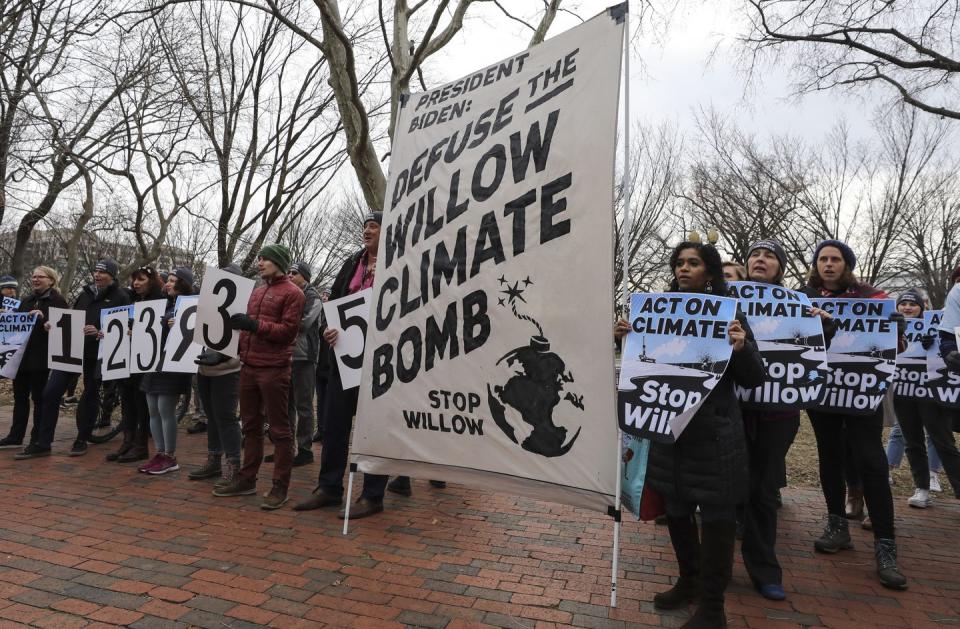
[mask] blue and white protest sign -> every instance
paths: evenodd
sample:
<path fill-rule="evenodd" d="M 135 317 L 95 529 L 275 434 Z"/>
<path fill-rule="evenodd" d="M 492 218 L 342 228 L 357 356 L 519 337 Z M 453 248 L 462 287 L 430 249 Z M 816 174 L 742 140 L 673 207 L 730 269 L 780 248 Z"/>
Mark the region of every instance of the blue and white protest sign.
<path fill-rule="evenodd" d="M 928 328 L 934 335 L 935 342 L 927 351 L 926 355 L 928 380 L 927 385 L 933 394 L 933 399 L 941 405 L 951 408 L 960 408 L 960 374 L 949 371 L 942 357 L 937 339 L 943 317 L 943 310 L 924 311 L 924 320 Z"/>
<path fill-rule="evenodd" d="M 868 414 L 877 410 L 893 383 L 895 375 L 898 338 L 896 323 L 889 318 L 895 311 L 894 300 L 813 298 L 813 305 L 833 315 L 839 327 L 828 351 L 829 375 L 818 410 L 858 414 Z"/>
<path fill-rule="evenodd" d="M 897 397 L 906 397 L 924 399 L 932 399 L 933 393 L 926 384 L 929 378 L 927 371 L 927 350 L 923 348 L 922 340 L 931 329 L 928 321 L 921 317 L 906 319 L 905 339 L 907 343 L 906 350 L 898 354 L 896 363 L 897 373 L 894 385 L 894 392 Z"/>
<path fill-rule="evenodd" d="M 811 300 L 803 293 L 775 285 L 751 282 L 733 282 L 730 286 L 731 295 L 736 297 L 756 340 L 767 374 L 763 385 L 752 389 L 736 388 L 739 399 L 749 407 L 774 410 L 796 410 L 814 407 L 819 401 L 827 374 L 827 358 L 821 318 L 811 313 Z"/>
<path fill-rule="evenodd" d="M 36 323 L 36 314 L 8 312 L 0 314 L 0 377 L 13 379 L 17 373 L 28 340 Z"/>
<path fill-rule="evenodd" d="M 629 434 L 663 442 L 672 442 L 679 436 L 723 375 L 730 360 L 732 348 L 728 338 L 728 325 L 736 316 L 736 300 L 730 298 L 688 293 L 652 293 L 631 295 L 630 321 L 631 329 L 625 339 L 619 380 L 618 417 L 621 428 Z"/>
<path fill-rule="evenodd" d="M 18 299 L 4 296 L 0 302 L 0 311 L 7 311 L 12 312 L 17 310 L 20 306 L 22 302 Z"/>

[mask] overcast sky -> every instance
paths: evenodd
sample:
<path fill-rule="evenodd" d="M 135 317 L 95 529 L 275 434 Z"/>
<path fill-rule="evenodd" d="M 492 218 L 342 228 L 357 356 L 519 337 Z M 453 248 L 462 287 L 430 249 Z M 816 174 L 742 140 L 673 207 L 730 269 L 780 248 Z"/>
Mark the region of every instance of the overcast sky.
<path fill-rule="evenodd" d="M 740 48 L 735 39 L 745 26 L 742 0 L 714 0 L 710 2 L 687 2 L 673 12 L 668 27 L 652 27 L 634 38 L 631 61 L 631 119 L 649 124 L 675 120 L 683 131 L 693 130 L 695 112 L 712 106 L 721 114 L 732 117 L 741 127 L 762 137 L 771 133 L 795 135 L 816 143 L 841 116 L 847 120 L 855 136 L 863 138 L 869 135 L 869 118 L 874 107 L 865 99 L 834 92 L 806 96 L 799 101 L 791 96 L 791 80 L 784 67 L 763 67 L 751 91 L 746 89 L 746 79 L 737 67 Z M 531 32 L 481 3 L 470 8 L 473 16 L 459 36 L 430 66 L 436 84 L 453 79 L 496 61 L 524 48 Z M 564 6 L 576 6 L 579 16 L 590 18 L 614 2 L 607 0 L 565 0 Z M 573 17 L 561 13 L 548 35 L 555 35 L 580 23 Z M 532 7 L 534 3 L 512 0 L 504 5 L 516 10 Z"/>

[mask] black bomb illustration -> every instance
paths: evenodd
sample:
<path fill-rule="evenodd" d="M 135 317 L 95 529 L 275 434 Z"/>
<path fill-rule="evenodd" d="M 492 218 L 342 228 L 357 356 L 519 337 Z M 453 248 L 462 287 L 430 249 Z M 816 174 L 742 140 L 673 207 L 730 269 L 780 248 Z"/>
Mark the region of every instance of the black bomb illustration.
<path fill-rule="evenodd" d="M 508 308 L 518 320 L 530 322 L 536 328 L 537 334 L 530 337 L 528 344 L 512 349 L 497 361 L 498 366 L 504 364 L 508 367 L 519 367 L 503 385 L 487 386 L 489 407 L 495 423 L 514 443 L 518 443 L 517 429 L 507 417 L 507 407 L 513 409 L 532 430 L 520 445 L 525 450 L 546 457 L 562 456 L 569 452 L 579 435 L 581 428 L 567 441 L 567 429 L 554 423 L 554 411 L 561 402 L 567 402 L 580 411 L 584 410 L 583 397 L 564 390 L 566 384 L 574 382 L 574 376 L 566 367 L 564 360 L 553 351 L 540 323 L 530 316 L 517 312 L 517 301 L 526 303 L 522 293 L 534 284 L 529 277 L 511 284 L 504 276 L 500 280 L 504 297 L 498 300 L 499 306 Z"/>

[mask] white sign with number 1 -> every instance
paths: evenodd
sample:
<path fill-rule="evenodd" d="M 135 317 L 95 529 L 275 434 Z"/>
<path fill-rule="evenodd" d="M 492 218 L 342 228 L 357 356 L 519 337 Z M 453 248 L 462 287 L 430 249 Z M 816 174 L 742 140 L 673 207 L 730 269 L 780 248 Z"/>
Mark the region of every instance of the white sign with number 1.
<path fill-rule="evenodd" d="M 50 369 L 73 373 L 83 373 L 83 352 L 84 342 L 83 331 L 85 316 L 84 311 L 56 308 L 50 307 L 48 315 L 48 320 L 51 325 L 49 333 L 48 352 L 48 365 Z"/>
<path fill-rule="evenodd" d="M 323 309 L 329 328 L 339 330 L 339 334 L 333 349 L 338 364 L 343 390 L 348 390 L 359 386 L 361 377 L 365 341 L 370 310 L 372 289 L 367 289 L 323 304 Z"/>
<path fill-rule="evenodd" d="M 200 292 L 196 318 L 194 342 L 231 357 L 238 357 L 239 334 L 228 326 L 231 315 L 245 313 L 249 299 L 255 285 L 253 280 L 208 265 L 205 270 Z"/>

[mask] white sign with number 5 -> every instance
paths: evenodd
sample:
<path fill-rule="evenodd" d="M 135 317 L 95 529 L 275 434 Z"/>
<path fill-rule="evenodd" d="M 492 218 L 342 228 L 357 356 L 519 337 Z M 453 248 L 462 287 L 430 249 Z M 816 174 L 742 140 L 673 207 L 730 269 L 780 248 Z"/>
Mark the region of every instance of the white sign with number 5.
<path fill-rule="evenodd" d="M 231 357 L 238 357 L 239 334 L 228 326 L 231 315 L 245 313 L 248 301 L 255 285 L 254 280 L 231 273 L 227 271 L 207 266 L 204 275 L 199 297 L 194 335 L 194 342 Z"/>
<path fill-rule="evenodd" d="M 364 348 L 371 303 L 372 288 L 324 303 L 323 307 L 328 327 L 339 330 L 337 341 L 333 348 L 337 361 L 343 389 L 348 390 L 359 386 L 361 377 Z"/>
<path fill-rule="evenodd" d="M 84 343 L 83 330 L 85 319 L 85 312 L 78 310 L 63 309 L 50 307 L 48 315 L 48 321 L 50 325 L 48 348 L 48 365 L 50 369 L 73 373 L 83 373 L 83 349 Z"/>

